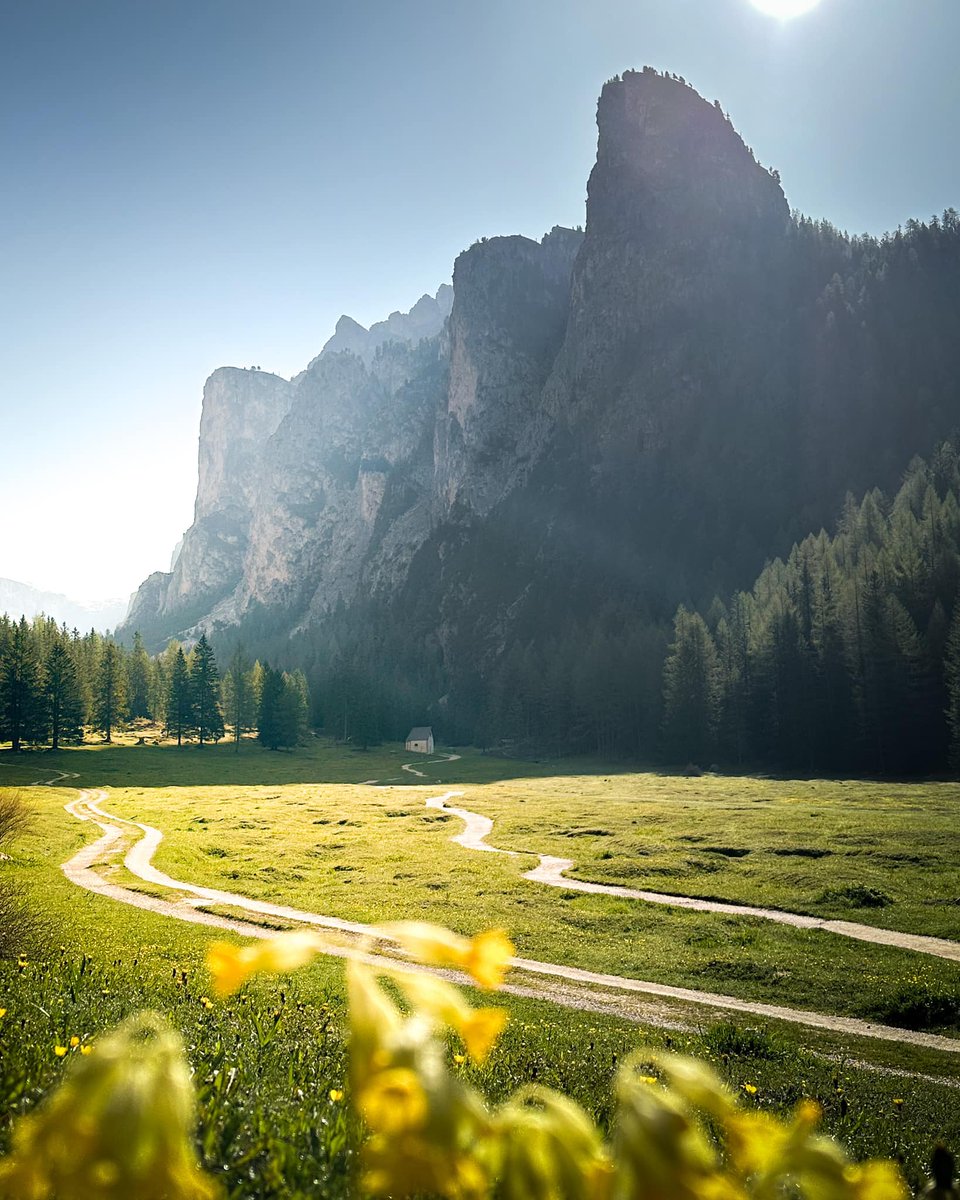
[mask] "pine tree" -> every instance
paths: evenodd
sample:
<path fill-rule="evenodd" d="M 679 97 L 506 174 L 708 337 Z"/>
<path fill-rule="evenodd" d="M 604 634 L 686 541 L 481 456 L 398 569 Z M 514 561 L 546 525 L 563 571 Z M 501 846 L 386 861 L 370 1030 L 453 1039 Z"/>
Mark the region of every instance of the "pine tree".
<path fill-rule="evenodd" d="M 223 714 L 220 705 L 220 678 L 214 653 L 205 636 L 201 634 L 194 651 L 190 673 L 194 718 L 200 746 L 206 741 L 218 741 L 224 734 Z"/>
<path fill-rule="evenodd" d="M 256 726 L 257 705 L 254 689 L 253 671 L 245 654 L 242 645 L 238 644 L 234 652 L 229 670 L 224 678 L 224 705 L 227 719 L 233 727 L 235 751 L 239 751 L 240 743 L 243 733 Z"/>
<path fill-rule="evenodd" d="M 271 750 L 294 744 L 295 738 L 291 740 L 286 719 L 284 699 L 284 683 L 282 674 L 265 663 L 262 668 L 262 681 L 257 723 L 259 740 L 261 744 Z"/>
<path fill-rule="evenodd" d="M 960 599 L 957 599 L 944 659 L 944 673 L 947 695 L 947 707 L 946 714 L 950 740 L 950 764 L 955 773 L 960 774 Z"/>
<path fill-rule="evenodd" d="M 166 707 L 165 726 L 168 735 L 177 737 L 177 746 L 182 746 L 183 737 L 191 732 L 195 726 L 193 698 L 189 671 L 182 647 L 178 645 L 171 665 Z"/>
<path fill-rule="evenodd" d="M 309 727 L 310 707 L 309 691 L 305 675 L 301 669 L 289 674 L 284 673 L 284 682 L 289 721 L 294 733 L 295 744 L 302 744 L 306 741 Z"/>
<path fill-rule="evenodd" d="M 62 743 L 77 743 L 83 740 L 84 703 L 75 662 L 65 636 L 52 643 L 46 659 L 43 680 L 43 691 L 52 749 L 57 750 Z"/>
<path fill-rule="evenodd" d="M 0 737 L 11 741 L 13 751 L 20 751 L 23 741 L 32 741 L 43 735 L 43 711 L 39 669 L 30 628 L 24 616 L 19 623 L 13 623 L 0 667 Z"/>
<path fill-rule="evenodd" d="M 113 730 L 123 723 L 126 710 L 126 675 L 121 649 L 116 643 L 106 642 L 103 647 L 94 686 L 94 727 L 103 734 L 106 743 L 111 743 Z"/>
<path fill-rule="evenodd" d="M 667 749 L 678 761 L 684 758 L 703 763 L 710 761 L 714 746 L 717 715 L 718 664 L 715 646 L 707 626 L 698 613 L 689 613 L 682 605 L 675 616 L 674 640 L 669 649 L 664 668 L 664 735 Z"/>
<path fill-rule="evenodd" d="M 127 686 L 129 701 L 129 714 L 131 719 L 150 719 L 153 715 L 152 694 L 152 666 L 149 656 L 146 652 L 141 634 L 138 630 L 134 635 L 134 645 L 127 664 Z"/>

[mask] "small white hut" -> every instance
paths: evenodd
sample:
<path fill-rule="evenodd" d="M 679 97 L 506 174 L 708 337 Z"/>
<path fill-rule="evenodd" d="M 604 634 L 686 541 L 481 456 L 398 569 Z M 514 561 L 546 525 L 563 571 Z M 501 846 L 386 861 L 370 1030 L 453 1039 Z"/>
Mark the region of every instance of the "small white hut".
<path fill-rule="evenodd" d="M 407 751 L 429 754 L 434 752 L 434 739 L 431 727 L 414 727 L 409 733 L 405 743 L 405 747 Z"/>

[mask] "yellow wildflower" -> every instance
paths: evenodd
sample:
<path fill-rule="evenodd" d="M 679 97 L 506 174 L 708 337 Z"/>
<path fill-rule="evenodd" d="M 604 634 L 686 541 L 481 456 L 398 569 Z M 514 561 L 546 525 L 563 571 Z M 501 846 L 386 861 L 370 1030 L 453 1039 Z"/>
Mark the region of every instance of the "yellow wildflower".
<path fill-rule="evenodd" d="M 93 1049 L 91 1045 L 84 1045 L 80 1047 L 80 1051 L 81 1055 L 86 1056 L 91 1054 Z"/>
<path fill-rule="evenodd" d="M 742 1085 L 744 1091 L 751 1096 L 757 1094 L 758 1088 L 754 1085 L 749 1083 L 745 1083 Z"/>
<path fill-rule="evenodd" d="M 207 948 L 207 966 L 213 978 L 214 990 L 221 996 L 226 996 L 236 991 L 253 974 L 259 972 L 283 973 L 292 971 L 310 961 L 323 947 L 324 943 L 318 935 L 309 931 L 294 930 L 282 933 L 258 944 L 239 947 L 227 942 L 215 942 Z"/>
<path fill-rule="evenodd" d="M 0 1008 L 0 1019 L 4 1018 L 6 1016 L 7 1010 L 6 1008 Z"/>
<path fill-rule="evenodd" d="M 343 1090 L 334 1088 L 329 1090 L 329 1098 L 332 1102 L 337 1103 L 343 1100 L 344 1094 Z"/>
<path fill-rule="evenodd" d="M 194 1127 L 193 1090 L 181 1040 L 159 1017 L 143 1013 L 99 1041 L 97 1055 L 73 1058 L 62 1085 L 36 1110 L 15 1123 L 10 1156 L 0 1160 L 0 1197 L 82 1197 L 86 1200 L 114 1200 L 118 1197 L 135 1197 L 139 1200 L 214 1200 L 219 1193 L 213 1182 L 200 1172 L 193 1143 Z"/>
<path fill-rule="evenodd" d="M 208 1011 L 213 1009 L 213 1004 L 211 1000 L 206 996 L 202 996 L 199 1002 L 202 1008 Z"/>
<path fill-rule="evenodd" d="M 852 1200 L 908 1200 L 910 1193 L 896 1165 L 892 1162 L 875 1160 L 857 1165 L 848 1165 L 843 1172 L 843 1178 Z"/>
<path fill-rule="evenodd" d="M 400 922 L 382 926 L 380 931 L 397 941 L 414 958 L 427 965 L 453 966 L 466 970 L 481 987 L 493 991 L 501 986 L 514 950 L 513 944 L 502 930 L 486 930 L 470 940 L 441 927 L 421 922 Z"/>
<path fill-rule="evenodd" d="M 732 1109 L 733 1101 L 731 1093 L 712 1068 L 702 1061 L 663 1051 L 654 1051 L 649 1054 L 650 1060 L 665 1074 L 672 1089 L 693 1106 L 704 1110 L 719 1118 L 723 1118 Z"/>
<path fill-rule="evenodd" d="M 54 1052 L 57 1057 L 64 1057 L 67 1053 L 67 1046 L 57 1045 L 54 1048 Z"/>
<path fill-rule="evenodd" d="M 427 1118 L 427 1102 L 425 1094 L 416 1073 L 410 1068 L 393 1068 L 377 1073 L 358 1096 L 358 1106 L 369 1127 L 376 1132 L 391 1136 L 407 1133 L 419 1129 Z"/>
<path fill-rule="evenodd" d="M 892 1102 L 894 1106 L 898 1108 L 903 1106 L 904 1102 L 903 1098 L 894 1098 Z"/>
<path fill-rule="evenodd" d="M 462 1054 L 453 1054 L 453 1060 L 456 1065 L 464 1065 L 467 1061 L 467 1057 Z"/>
<path fill-rule="evenodd" d="M 394 978 L 418 1012 L 449 1027 L 462 1037 L 471 1058 L 478 1063 L 484 1063 L 508 1020 L 505 1010 L 493 1008 L 472 1009 L 459 990 L 445 980 L 427 974 L 404 971 L 392 973 Z"/>
<path fill-rule="evenodd" d="M 474 1011 L 464 1022 L 459 1030 L 470 1057 L 478 1064 L 484 1063 L 508 1021 L 508 1014 L 503 1009 L 483 1008 Z"/>
<path fill-rule="evenodd" d="M 466 963 L 466 968 L 473 978 L 486 990 L 496 990 L 502 985 L 509 963 L 515 952 L 515 946 L 502 930 L 489 930 L 479 934 L 470 942 Z"/>
<path fill-rule="evenodd" d="M 609 1194 L 613 1170 L 599 1131 L 580 1107 L 568 1098 L 545 1088 L 528 1086 L 517 1093 L 499 1112 L 498 1121 L 502 1151 L 502 1174 L 500 1192 L 506 1200 L 527 1200 L 530 1196 L 553 1197 L 581 1197 L 585 1200 L 600 1200 Z"/>
<path fill-rule="evenodd" d="M 70 1038 L 69 1044 L 71 1048 L 75 1048 L 79 1046 L 80 1042 L 80 1038 L 75 1035 Z"/>

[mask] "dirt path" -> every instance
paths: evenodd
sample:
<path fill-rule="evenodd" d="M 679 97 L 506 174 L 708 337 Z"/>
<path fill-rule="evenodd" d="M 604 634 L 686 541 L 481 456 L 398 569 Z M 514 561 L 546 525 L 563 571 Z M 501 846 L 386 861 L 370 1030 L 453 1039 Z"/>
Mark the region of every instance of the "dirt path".
<path fill-rule="evenodd" d="M 853 922 L 821 918 L 779 910 L 647 891 L 616 885 L 599 884 L 570 877 L 565 873 L 575 865 L 573 860 L 540 854 L 538 866 L 523 874 L 522 878 L 568 891 L 606 895 L 701 911 L 765 919 L 803 929 L 815 929 L 862 941 L 898 948 L 960 962 L 960 942 L 924 935 L 916 935 Z M 465 830 L 451 840 L 469 849 L 513 855 L 518 852 L 491 847 L 486 840 L 493 831 L 493 821 L 479 814 L 447 805 L 446 799 L 465 794 L 457 791 L 428 799 L 425 805 L 451 813 L 465 821 Z"/>
<path fill-rule="evenodd" d="M 381 949 L 390 949 L 372 926 L 300 910 L 174 879 L 153 866 L 151 859 L 163 835 L 151 827 L 113 815 L 101 807 L 107 793 L 86 791 L 64 808 L 80 821 L 91 821 L 103 829 L 103 836 L 74 855 L 62 868 L 68 879 L 91 892 L 175 919 L 231 930 L 250 937 L 268 937 L 272 931 L 250 922 L 203 911 L 207 905 L 225 905 L 255 915 L 332 930 L 345 939 L 342 946 L 331 945 L 326 952 L 341 958 L 358 952 L 361 941 L 377 940 Z M 687 1008 L 690 1024 L 696 1024 L 704 1008 L 749 1014 L 827 1030 L 960 1054 L 960 1039 L 899 1029 L 855 1019 L 747 1001 L 734 997 L 582 970 L 571 966 L 516 958 L 508 993 L 548 1000 L 567 1007 L 613 1014 L 640 1023 L 682 1028 L 687 1022 L 678 1022 L 677 1003 Z M 114 862 L 122 854 L 126 869 L 146 882 L 182 894 L 174 900 L 153 896 L 107 881 L 93 868 Z M 477 814 L 467 814 L 475 819 L 472 829 L 477 837 L 481 828 L 488 832 L 493 824 Z M 459 792 L 429 799 L 430 807 L 445 808 L 445 801 Z M 396 960 L 384 954 L 369 956 L 371 961 L 399 966 Z M 129 831 L 137 830 L 142 836 L 128 848 Z M 459 978 L 455 973 L 435 972 Z"/>

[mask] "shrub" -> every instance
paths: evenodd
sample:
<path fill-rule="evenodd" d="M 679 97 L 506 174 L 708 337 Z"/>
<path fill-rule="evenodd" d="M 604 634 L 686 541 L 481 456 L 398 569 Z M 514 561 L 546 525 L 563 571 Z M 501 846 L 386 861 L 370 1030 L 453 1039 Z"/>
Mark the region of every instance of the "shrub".
<path fill-rule="evenodd" d="M 38 934 L 41 924 L 39 916 L 26 904 L 21 889 L 9 878 L 4 878 L 3 865 L 8 856 L 6 850 L 29 826 L 32 816 L 19 793 L 0 793 L 0 958 L 11 957 L 26 951 Z"/>

